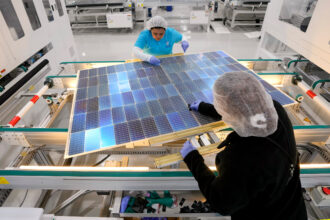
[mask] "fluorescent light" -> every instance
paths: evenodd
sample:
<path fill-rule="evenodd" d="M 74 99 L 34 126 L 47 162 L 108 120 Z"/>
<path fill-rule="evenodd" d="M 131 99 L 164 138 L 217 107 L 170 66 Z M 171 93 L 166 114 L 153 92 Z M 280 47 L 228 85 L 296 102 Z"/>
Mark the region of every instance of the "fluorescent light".
<path fill-rule="evenodd" d="M 19 168 L 22 170 L 30 170 L 49 171 L 149 171 L 149 167 L 91 167 L 73 166 L 20 166 Z"/>
<path fill-rule="evenodd" d="M 321 168 L 330 168 L 330 164 L 300 164 L 300 168 L 306 169 Z"/>

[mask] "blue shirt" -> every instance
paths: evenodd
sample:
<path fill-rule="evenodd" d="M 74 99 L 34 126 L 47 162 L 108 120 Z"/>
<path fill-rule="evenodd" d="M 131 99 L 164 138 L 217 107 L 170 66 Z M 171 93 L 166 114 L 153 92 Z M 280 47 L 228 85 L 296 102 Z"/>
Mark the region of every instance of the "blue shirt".
<path fill-rule="evenodd" d="M 141 32 L 134 46 L 138 47 L 144 51 L 144 53 L 145 53 L 156 56 L 163 55 L 167 55 L 172 54 L 172 50 L 174 43 L 180 42 L 182 40 L 182 36 L 179 32 L 172 28 L 167 28 L 163 37 L 161 40 L 157 41 L 153 38 L 150 30 L 145 30 Z"/>

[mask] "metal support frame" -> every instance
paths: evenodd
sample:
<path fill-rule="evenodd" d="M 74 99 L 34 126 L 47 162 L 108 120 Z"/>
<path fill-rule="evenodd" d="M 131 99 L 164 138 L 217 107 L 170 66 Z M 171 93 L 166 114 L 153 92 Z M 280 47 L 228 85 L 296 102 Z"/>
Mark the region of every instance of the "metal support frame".
<path fill-rule="evenodd" d="M 227 19 L 226 22 L 227 23 L 229 24 L 231 28 L 234 28 L 236 26 L 243 26 L 241 25 L 248 26 L 262 26 L 263 22 L 257 23 L 238 22 L 237 23 L 236 17 L 240 14 L 263 14 L 263 16 L 266 12 L 266 8 L 265 10 L 246 10 L 232 9 L 233 11 L 232 17 Z"/>

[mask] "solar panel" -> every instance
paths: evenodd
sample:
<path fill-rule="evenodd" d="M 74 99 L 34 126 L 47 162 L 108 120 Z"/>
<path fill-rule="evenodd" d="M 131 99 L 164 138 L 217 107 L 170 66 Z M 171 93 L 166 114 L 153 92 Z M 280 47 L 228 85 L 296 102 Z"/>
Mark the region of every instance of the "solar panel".
<path fill-rule="evenodd" d="M 119 65 L 83 70 L 78 73 L 77 86 L 69 131 L 69 137 L 65 156 L 70 157 L 111 148 L 137 141 L 155 138 L 176 133 L 176 137 L 188 129 L 196 129 L 201 126 L 215 122 L 212 118 L 188 110 L 187 105 L 198 99 L 209 103 L 213 103 L 212 88 L 215 80 L 221 75 L 227 72 L 238 71 L 243 71 L 253 74 L 260 81 L 272 98 L 278 101 L 283 105 L 294 104 L 293 100 L 272 86 L 222 51 L 161 58 L 161 66 L 154 66 L 144 62 L 127 63 Z"/>

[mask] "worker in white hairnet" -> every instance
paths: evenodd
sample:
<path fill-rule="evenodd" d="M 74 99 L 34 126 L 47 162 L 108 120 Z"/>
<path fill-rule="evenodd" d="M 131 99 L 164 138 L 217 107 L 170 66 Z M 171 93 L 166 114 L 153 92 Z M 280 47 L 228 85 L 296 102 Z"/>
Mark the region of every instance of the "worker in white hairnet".
<path fill-rule="evenodd" d="M 154 65 L 160 65 L 160 60 L 154 56 L 167 55 L 172 54 L 172 50 L 174 43 L 181 43 L 181 47 L 185 53 L 189 46 L 188 41 L 184 39 L 183 35 L 179 33 L 179 32 L 172 28 L 167 27 L 167 22 L 163 17 L 159 16 L 155 16 L 150 19 L 147 24 L 148 29 L 141 32 L 135 44 L 133 49 L 133 53 L 135 57 L 148 62 Z"/>
<path fill-rule="evenodd" d="M 233 130 L 221 144 L 218 148 L 226 147 L 216 157 L 217 177 L 204 163 L 203 158 L 192 144 L 188 140 L 180 151 L 185 162 L 197 181 L 201 191 L 213 209 L 223 215 L 231 215 L 233 220 L 238 219 L 291 219 L 307 219 L 306 210 L 303 197 L 300 179 L 299 160 L 292 125 L 284 108 L 277 102 L 272 100 L 271 96 L 267 93 L 261 83 L 252 74 L 245 72 L 232 72 L 221 75 L 215 82 L 213 88 L 214 105 L 197 100 L 190 105 L 190 109 L 223 121 L 231 126 Z"/>

